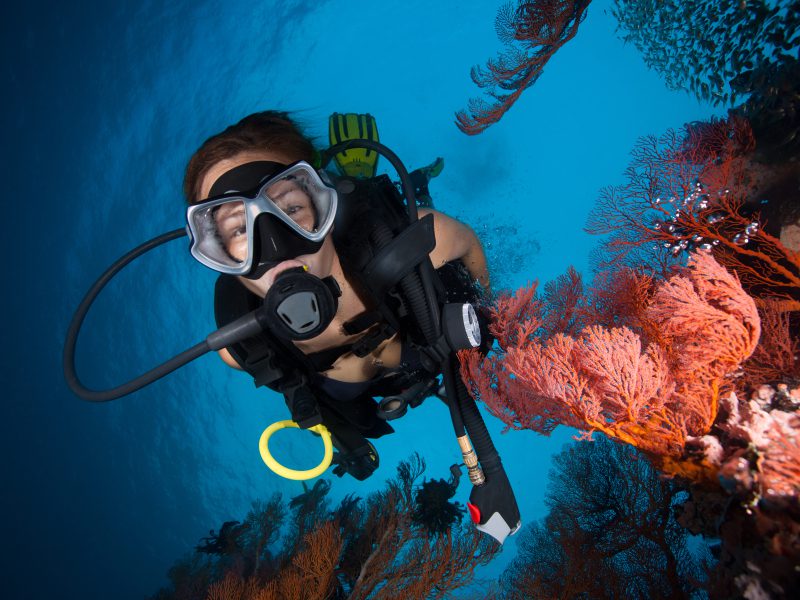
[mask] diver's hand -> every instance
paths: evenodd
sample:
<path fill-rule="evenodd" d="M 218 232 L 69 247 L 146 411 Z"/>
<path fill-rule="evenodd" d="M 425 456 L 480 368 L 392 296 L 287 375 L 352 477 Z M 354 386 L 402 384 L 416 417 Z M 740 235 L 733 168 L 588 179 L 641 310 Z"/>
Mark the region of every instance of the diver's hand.
<path fill-rule="evenodd" d="M 273 284 L 278 275 L 287 270 L 294 268 L 302 268 L 307 269 L 306 264 L 294 259 L 293 259 L 283 261 L 274 267 L 270 269 L 264 274 L 263 279 L 264 286 L 268 290 Z"/>

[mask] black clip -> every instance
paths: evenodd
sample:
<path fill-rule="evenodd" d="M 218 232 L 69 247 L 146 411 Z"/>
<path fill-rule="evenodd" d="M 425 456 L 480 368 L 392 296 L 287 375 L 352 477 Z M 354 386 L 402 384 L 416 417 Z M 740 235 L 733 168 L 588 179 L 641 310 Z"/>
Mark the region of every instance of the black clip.
<path fill-rule="evenodd" d="M 423 365 L 428 371 L 438 371 L 440 367 L 444 362 L 452 353 L 452 349 L 448 343 L 444 335 L 441 335 L 434 344 L 426 346 L 420 348 Z"/>
<path fill-rule="evenodd" d="M 387 324 L 383 324 L 373 332 L 366 335 L 352 345 L 351 352 L 360 358 L 367 356 L 385 340 L 396 334 L 396 329 Z"/>

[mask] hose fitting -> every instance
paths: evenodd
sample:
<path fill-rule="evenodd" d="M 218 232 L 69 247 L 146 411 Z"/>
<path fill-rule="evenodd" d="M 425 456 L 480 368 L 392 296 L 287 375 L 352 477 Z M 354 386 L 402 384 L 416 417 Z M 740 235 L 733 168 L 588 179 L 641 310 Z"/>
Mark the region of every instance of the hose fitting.
<path fill-rule="evenodd" d="M 478 462 L 477 456 L 467 435 L 464 435 L 457 438 L 462 454 L 465 466 L 467 467 L 470 481 L 474 486 L 482 485 L 485 481 L 485 476 Z"/>

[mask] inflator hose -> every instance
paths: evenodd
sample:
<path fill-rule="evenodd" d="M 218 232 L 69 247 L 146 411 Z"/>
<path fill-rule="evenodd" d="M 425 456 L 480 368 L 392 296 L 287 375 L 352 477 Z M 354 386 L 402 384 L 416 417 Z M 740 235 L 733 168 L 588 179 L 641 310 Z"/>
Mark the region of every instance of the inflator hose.
<path fill-rule="evenodd" d="M 400 279 L 400 286 L 411 308 L 411 312 L 415 315 L 423 315 L 427 318 L 418 318 L 418 322 L 427 343 L 436 343 L 438 320 L 434 320 L 431 308 L 432 303 L 427 297 L 419 274 L 413 271 Z M 391 231 L 384 224 L 378 224 L 371 235 L 371 239 L 378 249 L 385 247 L 393 238 Z M 450 412 L 455 434 L 457 438 L 464 435 L 464 424 L 457 402 L 449 401 L 447 403 Z M 445 376 L 445 388 L 453 389 L 448 381 L 449 377 Z"/>
<path fill-rule="evenodd" d="M 205 340 L 127 383 L 107 390 L 99 391 L 88 389 L 81 383 L 77 375 L 75 365 L 75 352 L 78 334 L 90 307 L 103 288 L 116 274 L 136 258 L 162 244 L 187 235 L 186 229 L 182 228 L 168 232 L 150 240 L 132 250 L 119 259 L 100 276 L 87 293 L 73 315 L 66 337 L 63 358 L 64 375 L 68 385 L 75 394 L 88 401 L 101 402 L 112 400 L 133 392 L 151 383 L 208 352 L 211 348 Z"/>
<path fill-rule="evenodd" d="M 450 362 L 462 417 L 464 424 L 478 456 L 482 467 L 486 474 L 490 474 L 501 468 L 501 459 L 495 447 L 475 401 L 469 393 L 462 379 L 458 374 L 457 358 L 451 357 Z"/>
<path fill-rule="evenodd" d="M 412 271 L 400 279 L 399 284 L 405 296 L 411 307 L 413 315 L 424 314 L 429 318 L 418 319 L 420 328 L 427 343 L 434 343 L 437 338 L 437 324 L 438 320 L 434 320 L 425 293 L 422 283 L 418 275 Z M 370 236 L 372 241 L 379 250 L 388 245 L 394 237 L 390 230 L 383 223 L 378 223 Z"/>

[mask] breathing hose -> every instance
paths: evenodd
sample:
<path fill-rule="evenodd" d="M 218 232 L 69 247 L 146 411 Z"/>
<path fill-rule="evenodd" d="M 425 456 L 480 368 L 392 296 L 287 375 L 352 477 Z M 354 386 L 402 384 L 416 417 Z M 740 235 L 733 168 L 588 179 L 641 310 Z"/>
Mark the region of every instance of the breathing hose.
<path fill-rule="evenodd" d="M 262 331 L 262 326 L 259 321 L 259 310 L 249 313 L 207 336 L 204 340 L 165 362 L 124 384 L 105 390 L 92 390 L 83 385 L 76 372 L 75 359 L 77 340 L 81 327 L 92 304 L 107 283 L 126 266 L 136 258 L 165 243 L 187 235 L 186 229 L 181 228 L 160 235 L 138 246 L 113 263 L 93 284 L 75 311 L 66 336 L 63 358 L 63 368 L 66 381 L 71 390 L 78 396 L 87 401 L 102 402 L 113 400 L 134 392 L 150 384 L 212 350 L 218 350 Z"/>

